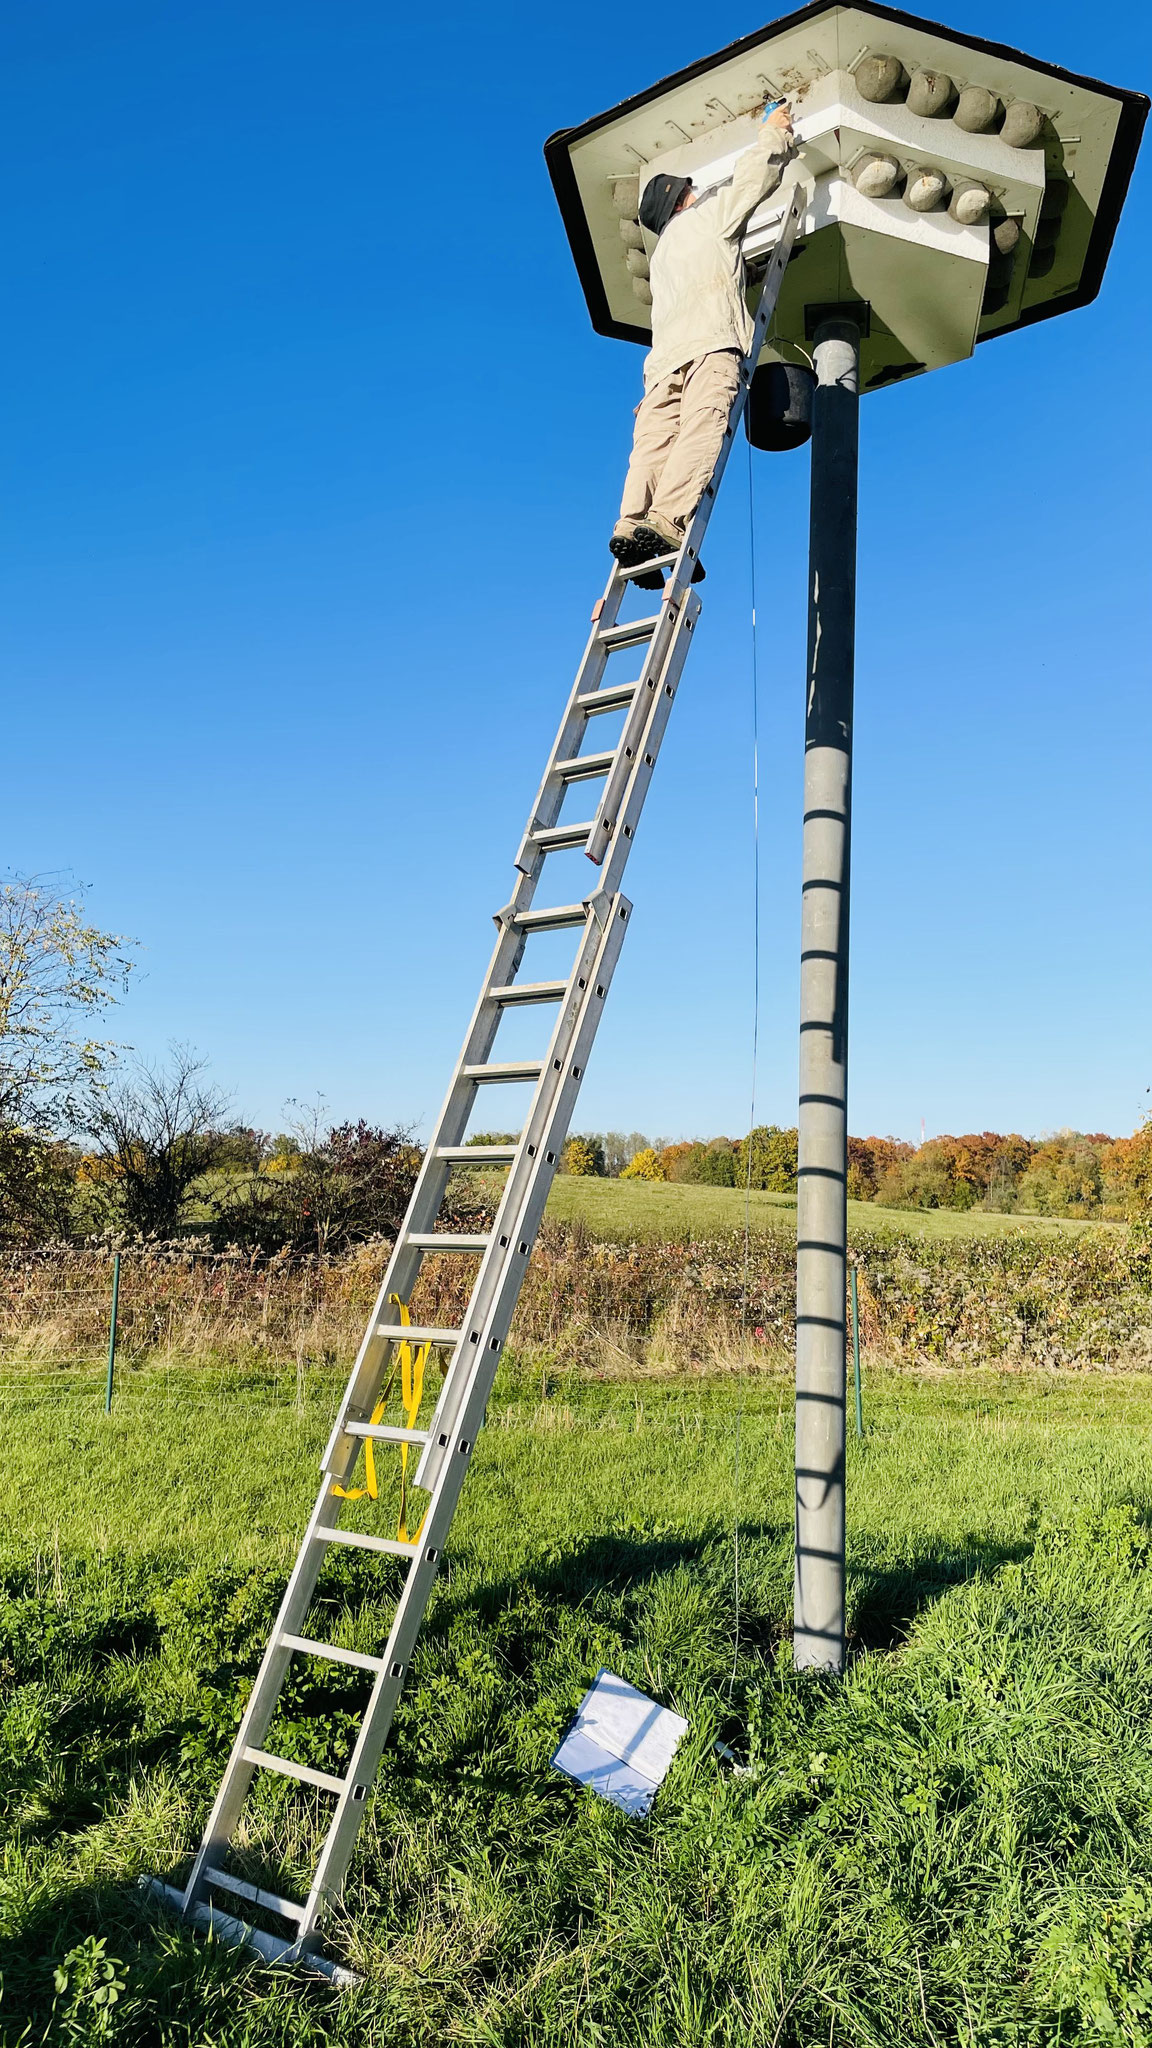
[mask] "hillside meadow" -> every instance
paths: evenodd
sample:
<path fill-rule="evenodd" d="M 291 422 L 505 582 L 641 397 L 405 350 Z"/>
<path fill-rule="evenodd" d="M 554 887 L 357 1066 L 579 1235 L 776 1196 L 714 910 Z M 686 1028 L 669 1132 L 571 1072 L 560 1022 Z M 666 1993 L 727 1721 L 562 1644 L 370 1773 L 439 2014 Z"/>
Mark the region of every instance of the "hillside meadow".
<path fill-rule="evenodd" d="M 565 1222 L 582 1222 L 595 1237 L 618 1241 L 635 1237 L 710 1236 L 744 1229 L 746 1214 L 754 1232 L 795 1230 L 796 1195 L 678 1183 L 563 1175 L 554 1180 L 548 1203 L 548 1215 Z M 886 1209 L 872 1202 L 848 1201 L 849 1232 L 893 1231 L 928 1238 L 966 1238 L 1023 1234 L 1042 1238 L 1074 1235 L 1092 1228 L 1123 1227 L 1062 1218 L 1004 1214 L 978 1209 Z"/>

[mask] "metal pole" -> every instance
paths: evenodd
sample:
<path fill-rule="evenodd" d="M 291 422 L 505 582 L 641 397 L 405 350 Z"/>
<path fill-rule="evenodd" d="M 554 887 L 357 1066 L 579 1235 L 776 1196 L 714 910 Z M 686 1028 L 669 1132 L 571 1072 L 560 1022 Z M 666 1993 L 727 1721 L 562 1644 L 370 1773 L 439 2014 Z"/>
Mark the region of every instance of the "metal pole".
<path fill-rule="evenodd" d="M 809 634 L 804 777 L 797 1270 L 794 1658 L 796 1669 L 844 1667 L 846 1297 L 847 1055 L 850 816 L 857 488 L 859 329 L 852 320 L 825 321 L 816 331 L 811 487 Z"/>
<path fill-rule="evenodd" d="M 105 1413 L 110 1413 L 113 1396 L 121 1260 L 121 1256 L 118 1251 L 114 1256 L 107 1372 L 105 1402 Z"/>
<path fill-rule="evenodd" d="M 857 1268 L 853 1266 L 850 1273 L 850 1282 L 855 1399 L 857 1436 L 862 1439 L 864 1435 L 859 1332 L 858 1279 Z"/>

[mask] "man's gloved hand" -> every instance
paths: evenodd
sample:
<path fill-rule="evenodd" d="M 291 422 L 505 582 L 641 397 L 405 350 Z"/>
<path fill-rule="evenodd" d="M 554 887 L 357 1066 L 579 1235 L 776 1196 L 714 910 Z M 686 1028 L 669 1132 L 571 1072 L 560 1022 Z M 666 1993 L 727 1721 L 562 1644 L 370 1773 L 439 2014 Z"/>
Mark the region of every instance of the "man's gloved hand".
<path fill-rule="evenodd" d="M 771 126 L 792 137 L 793 132 L 791 111 L 786 102 L 780 101 L 762 116 L 762 123 Z"/>

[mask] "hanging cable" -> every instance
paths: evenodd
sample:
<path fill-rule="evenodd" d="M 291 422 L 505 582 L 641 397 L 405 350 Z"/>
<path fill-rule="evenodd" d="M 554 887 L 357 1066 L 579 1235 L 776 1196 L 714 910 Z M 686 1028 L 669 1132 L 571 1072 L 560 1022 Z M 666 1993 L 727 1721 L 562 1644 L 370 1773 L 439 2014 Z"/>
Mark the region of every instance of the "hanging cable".
<path fill-rule="evenodd" d="M 740 1521 L 742 1438 L 745 1393 L 751 1256 L 751 1203 L 753 1148 L 756 1115 L 759 1019 L 760 962 L 759 747 L 759 707 L 754 481 L 751 442 L 747 442 L 747 458 L 750 576 L 752 751 L 753 898 L 752 933 L 753 982 L 750 1100 L 746 1159 L 741 1304 L 739 1384 L 735 1434 L 733 1501 L 734 1650 L 728 1693 L 731 1698 L 737 1672 L 740 1638 Z"/>

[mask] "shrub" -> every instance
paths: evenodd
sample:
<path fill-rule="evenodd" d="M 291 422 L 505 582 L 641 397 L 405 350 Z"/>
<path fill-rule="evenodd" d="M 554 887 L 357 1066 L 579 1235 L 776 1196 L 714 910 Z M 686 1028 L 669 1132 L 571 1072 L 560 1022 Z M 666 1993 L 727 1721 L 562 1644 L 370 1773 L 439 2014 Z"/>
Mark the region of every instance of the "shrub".
<path fill-rule="evenodd" d="M 662 1181 L 666 1178 L 662 1156 L 653 1147 L 648 1146 L 637 1152 L 621 1171 L 620 1178 L 639 1178 L 651 1181 Z"/>

